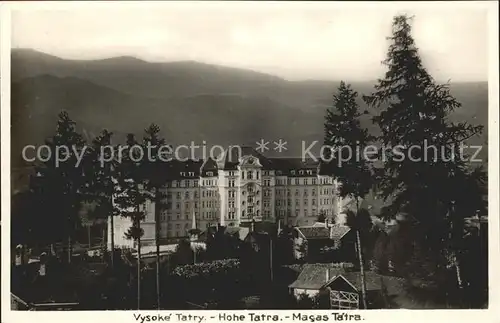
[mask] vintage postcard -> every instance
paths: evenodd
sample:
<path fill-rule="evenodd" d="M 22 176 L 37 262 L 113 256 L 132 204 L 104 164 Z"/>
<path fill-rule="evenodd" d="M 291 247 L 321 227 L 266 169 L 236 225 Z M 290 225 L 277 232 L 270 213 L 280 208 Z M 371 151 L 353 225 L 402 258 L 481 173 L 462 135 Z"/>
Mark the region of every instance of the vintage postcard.
<path fill-rule="evenodd" d="M 203 322 L 432 321 L 467 321 L 494 322 L 499 319 L 500 292 L 498 194 L 498 2 L 132 2 L 1 2 L 2 248 L 2 323 L 42 321 Z"/>

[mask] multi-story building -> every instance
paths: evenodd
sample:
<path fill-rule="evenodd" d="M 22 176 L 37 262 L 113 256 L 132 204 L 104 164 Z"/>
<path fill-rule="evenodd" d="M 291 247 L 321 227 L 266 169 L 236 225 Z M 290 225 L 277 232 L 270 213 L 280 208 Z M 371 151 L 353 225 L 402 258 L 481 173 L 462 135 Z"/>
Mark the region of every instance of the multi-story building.
<path fill-rule="evenodd" d="M 165 184 L 161 215 L 160 234 L 162 239 L 187 236 L 187 231 L 192 228 L 194 216 L 197 227 L 203 231 L 210 226 L 218 223 L 225 226 L 238 226 L 242 223 L 253 221 L 268 221 L 297 226 L 312 225 L 322 213 L 328 218 L 336 218 L 341 212 L 345 201 L 336 196 L 337 188 L 335 180 L 324 172 L 322 163 L 315 161 L 304 161 L 299 158 L 271 158 L 263 156 L 250 147 L 234 147 L 225 151 L 217 160 L 209 159 L 202 161 L 189 160 L 184 162 L 174 161 L 165 165 L 165 170 L 168 174 L 169 179 Z M 143 223 L 144 235 L 142 239 L 145 243 L 154 241 L 154 203 L 149 202 L 144 206 L 147 214 Z M 117 217 L 115 221 L 115 245 L 129 246 L 133 243 L 125 239 L 123 234 L 130 225 L 130 220 Z"/>

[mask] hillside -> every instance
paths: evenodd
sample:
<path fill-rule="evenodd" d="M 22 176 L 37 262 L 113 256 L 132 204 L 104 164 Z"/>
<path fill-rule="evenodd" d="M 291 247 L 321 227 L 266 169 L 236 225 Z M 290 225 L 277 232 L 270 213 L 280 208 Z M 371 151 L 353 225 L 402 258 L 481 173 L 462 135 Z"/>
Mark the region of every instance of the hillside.
<path fill-rule="evenodd" d="M 288 149 L 279 156 L 300 155 L 303 140 L 307 146 L 314 140 L 322 141 L 324 113 L 338 84 L 332 81 L 313 81 L 292 82 L 274 76 L 252 71 L 192 62 L 150 63 L 131 57 L 121 57 L 91 61 L 66 60 L 31 50 L 12 50 L 12 142 L 13 166 L 18 167 L 23 164 L 20 159 L 21 148 L 27 144 L 41 144 L 55 129 L 57 115 L 62 108 L 68 111 L 82 132 L 95 135 L 105 127 L 116 133 L 120 142 L 129 131 L 140 134 L 145 127 L 152 122 L 159 124 L 167 141 L 175 145 L 194 143 L 200 145 L 205 141 L 208 145 L 253 144 L 262 138 L 271 141 L 282 139 L 288 142 Z M 464 105 L 452 115 L 452 119 L 487 125 L 488 92 L 486 83 L 451 83 L 452 94 Z M 368 114 L 363 117 L 363 124 L 373 132 L 378 131 L 369 120 L 379 112 L 368 109 L 360 99 L 361 110 L 367 109 Z M 361 93 L 368 93 L 373 89 L 373 83 L 352 83 L 353 88 Z M 473 139 L 473 143 L 485 143 L 487 129 L 483 136 Z"/>

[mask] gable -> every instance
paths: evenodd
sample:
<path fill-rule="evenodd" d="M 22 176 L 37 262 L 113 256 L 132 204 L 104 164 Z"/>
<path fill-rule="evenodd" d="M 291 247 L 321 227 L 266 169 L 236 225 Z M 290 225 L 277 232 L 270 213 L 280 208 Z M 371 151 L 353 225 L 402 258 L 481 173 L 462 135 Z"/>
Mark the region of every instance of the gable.
<path fill-rule="evenodd" d="M 348 292 L 355 293 L 359 292 L 357 288 L 356 289 L 354 285 L 341 275 L 337 276 L 331 281 L 327 284 L 324 286 L 326 287 L 336 291 L 343 291 Z"/>

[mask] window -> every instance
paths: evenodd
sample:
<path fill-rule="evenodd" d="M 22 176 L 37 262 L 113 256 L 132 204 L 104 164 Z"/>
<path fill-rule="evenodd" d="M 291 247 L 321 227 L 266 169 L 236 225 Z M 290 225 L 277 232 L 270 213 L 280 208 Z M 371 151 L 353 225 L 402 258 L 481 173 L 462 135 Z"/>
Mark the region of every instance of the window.
<path fill-rule="evenodd" d="M 178 191 L 176 195 L 177 199 L 180 199 L 181 197 L 181 193 L 179 192 Z"/>
<path fill-rule="evenodd" d="M 312 180 L 312 185 L 316 185 L 317 181 L 315 178 L 313 179 Z"/>
<path fill-rule="evenodd" d="M 316 199 L 312 199 L 312 205 L 316 205 Z"/>
<path fill-rule="evenodd" d="M 299 179 L 295 179 L 295 185 L 300 185 L 300 180 Z"/>
<path fill-rule="evenodd" d="M 213 172 L 207 172 L 207 176 L 212 177 L 213 176 Z"/>
<path fill-rule="evenodd" d="M 189 174 L 188 172 L 189 176 L 194 176 L 194 172 L 189 172 Z"/>
<path fill-rule="evenodd" d="M 252 171 L 248 171 L 247 174 L 247 179 L 251 180 L 252 178 L 253 180 L 253 176 Z"/>
<path fill-rule="evenodd" d="M 182 176 L 186 176 L 186 173 L 184 172 L 180 172 L 181 177 Z"/>
<path fill-rule="evenodd" d="M 304 185 L 308 185 L 308 179 L 304 179 Z"/>
<path fill-rule="evenodd" d="M 188 199 L 189 199 L 190 196 L 188 191 L 186 191 L 185 194 L 185 198 Z"/>
<path fill-rule="evenodd" d="M 296 173 L 295 169 L 294 171 L 293 169 L 291 172 L 291 175 L 295 175 Z"/>
<path fill-rule="evenodd" d="M 303 175 L 304 173 L 303 169 L 302 171 L 301 169 L 299 172 L 299 175 Z"/>
<path fill-rule="evenodd" d="M 259 177 L 260 172 L 258 171 L 256 171 L 256 178 L 258 181 Z"/>

